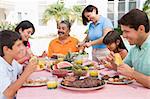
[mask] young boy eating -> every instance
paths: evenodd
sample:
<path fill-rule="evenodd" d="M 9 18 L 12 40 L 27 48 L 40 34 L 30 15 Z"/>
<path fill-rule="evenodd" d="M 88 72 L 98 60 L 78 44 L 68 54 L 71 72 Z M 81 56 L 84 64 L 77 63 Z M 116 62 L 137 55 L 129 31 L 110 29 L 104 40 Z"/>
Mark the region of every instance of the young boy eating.
<path fill-rule="evenodd" d="M 35 67 L 36 69 L 37 62 L 36 60 L 32 60 L 26 67 L 24 71 L 23 73 L 22 71 L 22 65 L 19 64 L 15 59 L 16 56 L 18 55 L 22 55 L 22 58 L 25 54 L 24 51 L 25 49 L 23 48 L 25 48 L 22 42 L 21 37 L 18 33 L 12 31 L 6 30 L 2 31 L 0 31 L 0 99 L 13 99 L 17 91 L 22 85 L 26 80 L 33 71 L 34 73 Z M 21 74 L 18 79 L 17 80 L 17 76 L 20 74 Z"/>

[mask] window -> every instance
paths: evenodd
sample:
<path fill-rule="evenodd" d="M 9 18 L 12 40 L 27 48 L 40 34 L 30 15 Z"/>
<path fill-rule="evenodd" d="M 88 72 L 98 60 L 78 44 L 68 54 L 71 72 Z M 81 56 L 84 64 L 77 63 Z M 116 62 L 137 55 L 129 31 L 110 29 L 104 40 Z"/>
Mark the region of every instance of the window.
<path fill-rule="evenodd" d="M 108 4 L 108 8 L 107 9 L 108 15 L 107 15 L 110 20 L 111 20 L 114 26 L 114 1 L 113 0 L 109 0 Z"/>
<path fill-rule="evenodd" d="M 117 22 L 119 18 L 120 19 L 124 14 L 132 9 L 136 8 L 138 2 L 135 2 L 139 0 L 108 0 L 108 5 L 107 12 L 108 10 L 107 14 L 108 18 L 112 20 L 112 22 L 114 25 L 114 27 L 117 27 L 118 26 Z"/>
<path fill-rule="evenodd" d="M 22 19 L 22 13 L 20 12 L 18 12 L 18 21 L 19 23 Z"/>
<path fill-rule="evenodd" d="M 125 0 L 119 0 L 118 5 L 118 19 L 120 19 L 125 13 Z"/>
<path fill-rule="evenodd" d="M 129 11 L 135 8 L 136 8 L 136 1 L 134 0 L 130 0 L 129 3 Z"/>

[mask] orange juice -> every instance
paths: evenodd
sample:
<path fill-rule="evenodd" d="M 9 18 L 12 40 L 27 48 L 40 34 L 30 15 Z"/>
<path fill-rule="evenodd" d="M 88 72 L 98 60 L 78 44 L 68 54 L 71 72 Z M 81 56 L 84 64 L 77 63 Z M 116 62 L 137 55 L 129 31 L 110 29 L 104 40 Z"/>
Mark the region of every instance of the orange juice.
<path fill-rule="evenodd" d="M 49 89 L 53 89 L 57 88 L 57 81 L 48 81 L 47 84 L 47 88 Z"/>

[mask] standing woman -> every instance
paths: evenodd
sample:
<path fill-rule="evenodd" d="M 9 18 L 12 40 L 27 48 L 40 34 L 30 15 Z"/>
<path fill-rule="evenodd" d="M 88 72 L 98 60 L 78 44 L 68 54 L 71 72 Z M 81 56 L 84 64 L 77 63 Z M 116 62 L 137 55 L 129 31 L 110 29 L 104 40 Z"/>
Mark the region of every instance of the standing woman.
<path fill-rule="evenodd" d="M 108 55 L 109 51 L 103 43 L 103 39 L 106 34 L 110 31 L 113 30 L 113 26 L 110 20 L 98 14 L 98 10 L 95 6 L 91 5 L 89 5 L 83 10 L 82 15 L 82 20 L 84 25 L 87 25 L 90 21 L 91 23 L 89 25 L 88 34 L 82 43 L 80 43 L 78 44 L 85 47 L 89 47 L 92 46 L 92 59 L 96 61 L 98 61 L 98 58 L 102 57 L 102 58 Z M 88 41 L 90 42 L 87 42 Z"/>
<path fill-rule="evenodd" d="M 15 29 L 16 32 L 20 33 L 22 40 L 26 48 L 27 49 L 25 53 L 26 53 L 26 56 L 24 57 L 16 57 L 16 59 L 20 64 L 21 62 L 21 64 L 30 59 L 31 56 L 33 55 L 31 51 L 30 46 L 29 40 L 30 36 L 34 34 L 35 30 L 34 26 L 30 21 L 26 20 L 22 21 L 17 25 L 17 27 Z"/>

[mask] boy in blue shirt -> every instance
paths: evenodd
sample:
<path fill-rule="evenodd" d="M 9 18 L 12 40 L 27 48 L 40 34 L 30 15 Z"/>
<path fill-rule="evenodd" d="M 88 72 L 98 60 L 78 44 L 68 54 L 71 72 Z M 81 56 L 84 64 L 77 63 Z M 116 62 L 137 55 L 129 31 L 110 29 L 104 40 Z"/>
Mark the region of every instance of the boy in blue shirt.
<path fill-rule="evenodd" d="M 17 91 L 22 85 L 26 80 L 31 73 L 35 70 L 37 63 L 37 61 L 36 60 L 32 60 L 26 67 L 23 73 L 22 72 L 22 66 L 15 60 L 14 59 L 18 54 L 24 56 L 25 52 L 23 55 L 24 49 L 25 51 L 24 47 L 25 48 L 21 39 L 21 36 L 17 33 L 12 31 L 6 30 L 2 31 L 0 31 L 0 65 L 1 63 L 0 70 L 0 99 L 13 99 Z M 18 79 L 17 80 L 17 76 L 20 74 L 21 74 Z"/>

